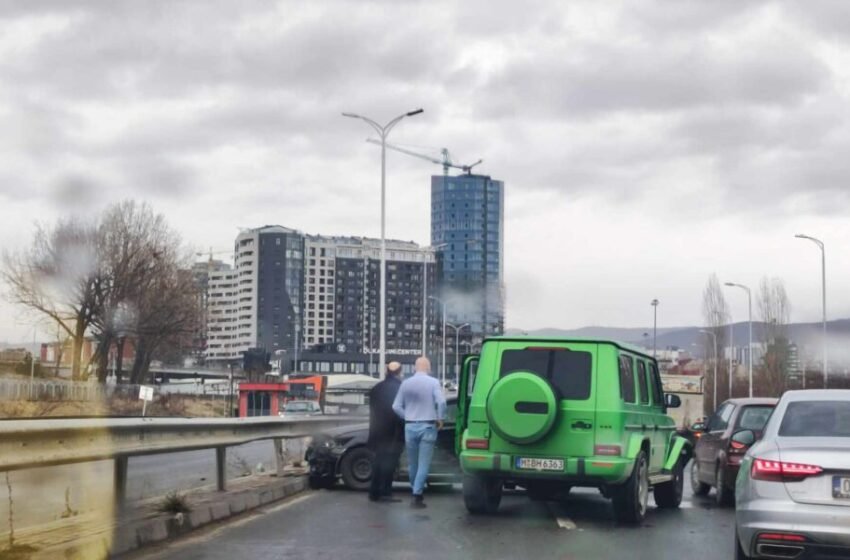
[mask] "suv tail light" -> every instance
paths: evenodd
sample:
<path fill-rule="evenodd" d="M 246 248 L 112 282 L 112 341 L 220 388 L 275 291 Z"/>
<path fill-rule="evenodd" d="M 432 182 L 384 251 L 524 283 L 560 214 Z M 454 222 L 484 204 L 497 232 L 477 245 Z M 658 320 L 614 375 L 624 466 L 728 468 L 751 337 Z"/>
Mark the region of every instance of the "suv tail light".
<path fill-rule="evenodd" d="M 790 482 L 801 481 L 808 477 L 818 475 L 822 473 L 823 469 L 818 466 L 805 464 L 766 460 L 756 458 L 753 462 L 751 475 L 754 480 L 772 481 L 779 482 Z"/>
<path fill-rule="evenodd" d="M 617 445 L 594 445 L 594 455 L 601 456 L 620 456 L 622 452 L 621 446 Z"/>
<path fill-rule="evenodd" d="M 489 440 L 485 439 L 466 439 L 466 448 L 468 449 L 489 450 Z"/>

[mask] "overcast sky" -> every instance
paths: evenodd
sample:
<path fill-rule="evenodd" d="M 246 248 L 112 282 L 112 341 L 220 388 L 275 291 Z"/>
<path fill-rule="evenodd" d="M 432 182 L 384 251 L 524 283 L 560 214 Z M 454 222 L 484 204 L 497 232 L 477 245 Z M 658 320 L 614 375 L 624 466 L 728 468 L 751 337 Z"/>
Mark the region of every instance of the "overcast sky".
<path fill-rule="evenodd" d="M 461 163 L 484 158 L 480 171 L 505 181 L 507 324 L 513 328 L 651 325 L 651 299 L 660 298 L 659 325 L 669 326 L 701 323 L 701 292 L 710 273 L 755 287 L 764 274 L 785 279 L 796 322 L 820 319 L 819 253 L 814 245 L 792 238 L 798 231 L 823 238 L 827 242 L 830 316 L 850 317 L 850 109 L 850 1 L 769 2 L 730 0 L 604 1 L 355 1 L 345 2 L 4 0 L 0 5 L 0 245 L 9 250 L 29 243 L 36 221 L 50 222 L 66 214 L 94 214 L 108 203 L 131 197 L 147 201 L 167 216 L 197 250 L 227 251 L 240 227 L 280 224 L 311 233 L 373 235 L 379 234 L 379 154 L 365 125 L 339 116 L 345 110 L 384 120 L 419 106 L 426 112 L 399 125 L 391 140 L 433 151 L 446 146 Z M 388 235 L 429 243 L 429 176 L 440 167 L 393 152 L 388 160 Z M 7 304 L 0 304 L 0 341 L 24 339 L 31 318 Z M 729 293 L 736 320 L 747 317 L 744 293 Z"/>

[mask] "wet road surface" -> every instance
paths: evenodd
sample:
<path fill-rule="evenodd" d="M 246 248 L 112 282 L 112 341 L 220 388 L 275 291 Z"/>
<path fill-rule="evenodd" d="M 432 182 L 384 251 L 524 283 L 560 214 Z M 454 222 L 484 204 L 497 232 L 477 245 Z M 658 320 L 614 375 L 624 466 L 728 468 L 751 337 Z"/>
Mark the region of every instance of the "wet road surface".
<path fill-rule="evenodd" d="M 642 527 L 620 526 L 613 519 L 610 502 L 593 489 L 575 489 L 565 503 L 531 502 L 522 492 L 506 493 L 498 514 L 490 516 L 472 516 L 466 512 L 459 489 L 428 494 L 426 510 L 411 510 L 407 501 L 390 504 L 368 502 L 365 494 L 339 489 L 309 492 L 289 502 L 154 551 L 133 557 L 155 560 L 187 560 L 249 558 L 253 560 L 274 559 L 368 559 L 383 558 L 406 559 L 491 559 L 495 558 L 581 560 L 729 560 L 731 556 L 735 510 L 715 507 L 712 495 L 707 498 L 692 497 L 687 485 L 681 510 L 657 510 L 652 506 Z M 406 497 L 403 485 L 397 485 L 397 495 Z"/>

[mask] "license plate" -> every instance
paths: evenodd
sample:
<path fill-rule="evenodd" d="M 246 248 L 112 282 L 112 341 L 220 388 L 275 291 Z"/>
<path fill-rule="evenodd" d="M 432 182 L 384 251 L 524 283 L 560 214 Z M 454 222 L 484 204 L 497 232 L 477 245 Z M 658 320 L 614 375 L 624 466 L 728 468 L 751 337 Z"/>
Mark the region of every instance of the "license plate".
<path fill-rule="evenodd" d="M 515 465 L 517 469 L 550 471 L 564 471 L 564 459 L 540 458 L 531 458 L 517 457 L 515 460 Z"/>
<path fill-rule="evenodd" d="M 846 476 L 833 476 L 833 497 L 839 499 L 850 499 L 850 477 Z"/>

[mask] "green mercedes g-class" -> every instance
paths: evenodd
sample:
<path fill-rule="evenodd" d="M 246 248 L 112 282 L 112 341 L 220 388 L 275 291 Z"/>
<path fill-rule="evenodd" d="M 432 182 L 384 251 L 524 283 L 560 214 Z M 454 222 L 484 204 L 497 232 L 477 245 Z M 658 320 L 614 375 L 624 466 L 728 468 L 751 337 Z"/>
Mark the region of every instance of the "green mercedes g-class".
<path fill-rule="evenodd" d="M 656 361 L 642 349 L 614 341 L 512 337 L 487 338 L 479 355 L 465 359 L 459 385 L 456 447 L 464 474 L 463 493 L 467 509 L 472 513 L 488 513 L 498 510 L 503 487 L 523 487 L 533 499 L 558 499 L 574 487 L 594 487 L 613 500 L 615 515 L 619 521 L 635 523 L 642 521 L 646 513 L 650 490 L 658 507 L 677 508 L 682 498 L 684 468 L 692 452 L 689 441 L 676 435 L 674 421 L 666 415 L 666 408 L 681 406 L 678 395 L 664 395 Z"/>

